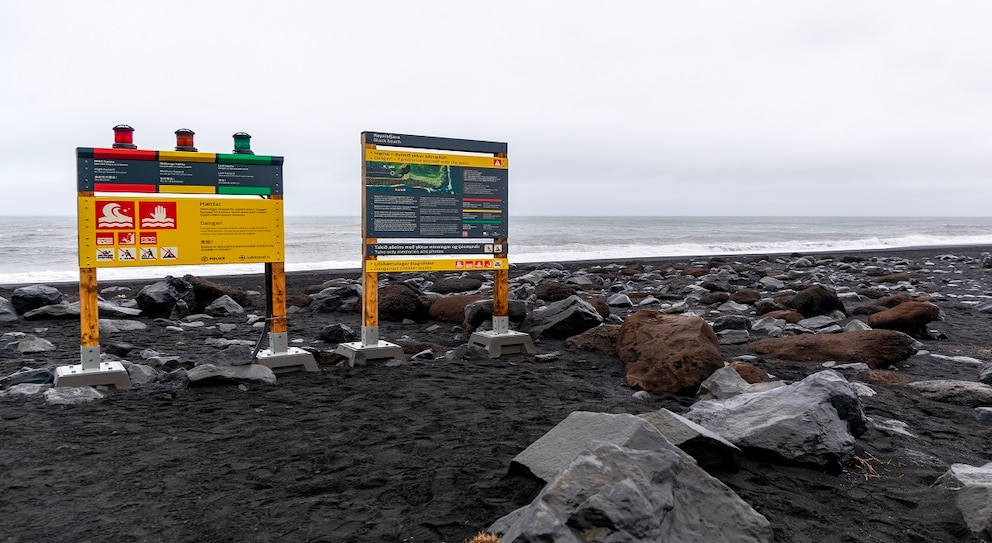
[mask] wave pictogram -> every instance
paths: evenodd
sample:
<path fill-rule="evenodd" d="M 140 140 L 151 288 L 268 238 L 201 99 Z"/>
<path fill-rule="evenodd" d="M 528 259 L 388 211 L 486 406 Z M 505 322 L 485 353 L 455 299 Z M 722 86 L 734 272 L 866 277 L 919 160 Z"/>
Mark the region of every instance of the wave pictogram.
<path fill-rule="evenodd" d="M 103 215 L 98 218 L 98 228 L 125 228 L 133 226 L 133 217 L 129 216 L 122 212 L 120 204 L 113 202 L 104 206 L 102 210 Z"/>
<path fill-rule="evenodd" d="M 170 218 L 163 219 L 157 220 L 155 219 L 143 218 L 141 222 L 141 228 L 167 228 L 175 226 L 175 220 Z"/>

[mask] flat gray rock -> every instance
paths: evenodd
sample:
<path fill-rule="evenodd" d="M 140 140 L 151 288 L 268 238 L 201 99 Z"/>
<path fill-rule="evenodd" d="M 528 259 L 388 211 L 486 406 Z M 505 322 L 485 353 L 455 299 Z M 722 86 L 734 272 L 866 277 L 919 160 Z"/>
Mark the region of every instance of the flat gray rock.
<path fill-rule="evenodd" d="M 46 339 L 37 337 L 33 335 L 27 335 L 24 338 L 17 342 L 17 351 L 23 354 L 32 354 L 52 351 L 56 350 L 56 346 Z"/>
<path fill-rule="evenodd" d="M 608 442 L 632 449 L 654 450 L 669 449 L 679 451 L 654 426 L 642 418 L 632 415 L 577 411 L 571 413 L 561 422 L 515 457 L 510 463 L 510 470 L 529 473 L 544 481 L 550 481 L 581 452 L 587 449 L 594 442 Z"/>
<path fill-rule="evenodd" d="M 259 364 L 252 364 L 237 366 L 229 366 L 209 364 L 203 364 L 188 370 L 187 375 L 190 385 L 201 385 L 214 384 L 226 382 L 231 383 L 253 383 L 272 384 L 276 382 L 276 377 L 270 368 Z"/>
<path fill-rule="evenodd" d="M 935 487 L 951 491 L 954 496 L 954 502 L 972 533 L 992 536 L 992 463 L 988 463 L 983 466 L 977 467 L 965 464 L 952 464 L 950 469 L 934 483 Z"/>
<path fill-rule="evenodd" d="M 71 405 L 85 403 L 101 399 L 105 396 L 92 387 L 87 386 L 85 387 L 57 387 L 48 389 L 44 393 L 45 399 L 47 403 L 55 405 Z"/>
<path fill-rule="evenodd" d="M 992 406 L 992 386 L 980 382 L 952 380 L 931 380 L 909 383 L 907 387 L 916 390 L 923 396 L 930 399 L 947 403 L 972 407 L 987 406 Z"/>

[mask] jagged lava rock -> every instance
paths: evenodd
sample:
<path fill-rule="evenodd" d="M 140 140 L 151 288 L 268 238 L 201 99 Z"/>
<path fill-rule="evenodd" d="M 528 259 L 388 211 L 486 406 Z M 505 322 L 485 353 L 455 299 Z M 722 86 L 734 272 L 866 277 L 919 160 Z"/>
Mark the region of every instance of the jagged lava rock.
<path fill-rule="evenodd" d="M 716 370 L 724 366 L 717 337 L 710 325 L 697 316 L 668 315 L 656 310 L 640 310 L 627 318 L 621 327 L 617 339 L 617 355 L 625 365 L 625 380 L 629 386 L 635 386 L 652 393 L 694 394 L 699 385 Z"/>

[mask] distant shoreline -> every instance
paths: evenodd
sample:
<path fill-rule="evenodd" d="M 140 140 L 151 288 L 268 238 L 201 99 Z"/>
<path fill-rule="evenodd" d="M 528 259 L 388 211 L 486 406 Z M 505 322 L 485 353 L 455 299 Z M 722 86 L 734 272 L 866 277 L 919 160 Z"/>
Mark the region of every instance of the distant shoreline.
<path fill-rule="evenodd" d="M 931 253 L 936 256 L 944 253 L 978 255 L 985 253 L 992 255 L 992 244 L 986 245 L 942 245 L 897 247 L 881 249 L 861 249 L 756 253 L 723 253 L 687 255 L 637 257 L 609 259 L 586 259 L 551 262 L 546 261 L 516 262 L 511 258 L 511 270 L 523 268 L 532 269 L 543 265 L 558 264 L 571 268 L 639 263 L 650 264 L 689 260 L 726 260 L 764 258 L 788 258 L 806 255 L 827 256 L 834 254 L 868 256 L 897 256 L 903 254 Z M 362 272 L 361 268 L 335 268 L 331 269 L 296 270 L 285 272 L 287 279 L 312 277 L 316 275 L 336 277 L 360 277 Z M 196 273 L 197 266 L 192 265 L 182 275 L 191 275 L 209 278 L 216 282 L 249 280 L 255 277 L 262 277 L 264 273 L 226 274 L 209 274 L 201 275 Z M 141 284 L 149 284 L 159 281 L 169 274 L 153 278 L 100 279 L 99 287 Z M 78 281 L 54 281 L 50 282 L 0 283 L 0 291 L 15 289 L 19 287 L 33 284 L 64 285 L 78 285 Z M 456 273 L 454 272 L 430 272 L 434 273 Z"/>

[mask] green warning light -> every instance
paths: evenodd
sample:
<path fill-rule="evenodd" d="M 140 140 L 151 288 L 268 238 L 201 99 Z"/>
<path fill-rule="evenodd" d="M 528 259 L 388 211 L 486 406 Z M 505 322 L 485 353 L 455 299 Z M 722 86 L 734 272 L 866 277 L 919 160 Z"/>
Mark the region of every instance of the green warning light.
<path fill-rule="evenodd" d="M 248 133 L 242 132 L 238 132 L 233 135 L 234 145 L 233 153 L 238 154 L 254 154 L 250 147 L 250 141 L 251 137 Z"/>

